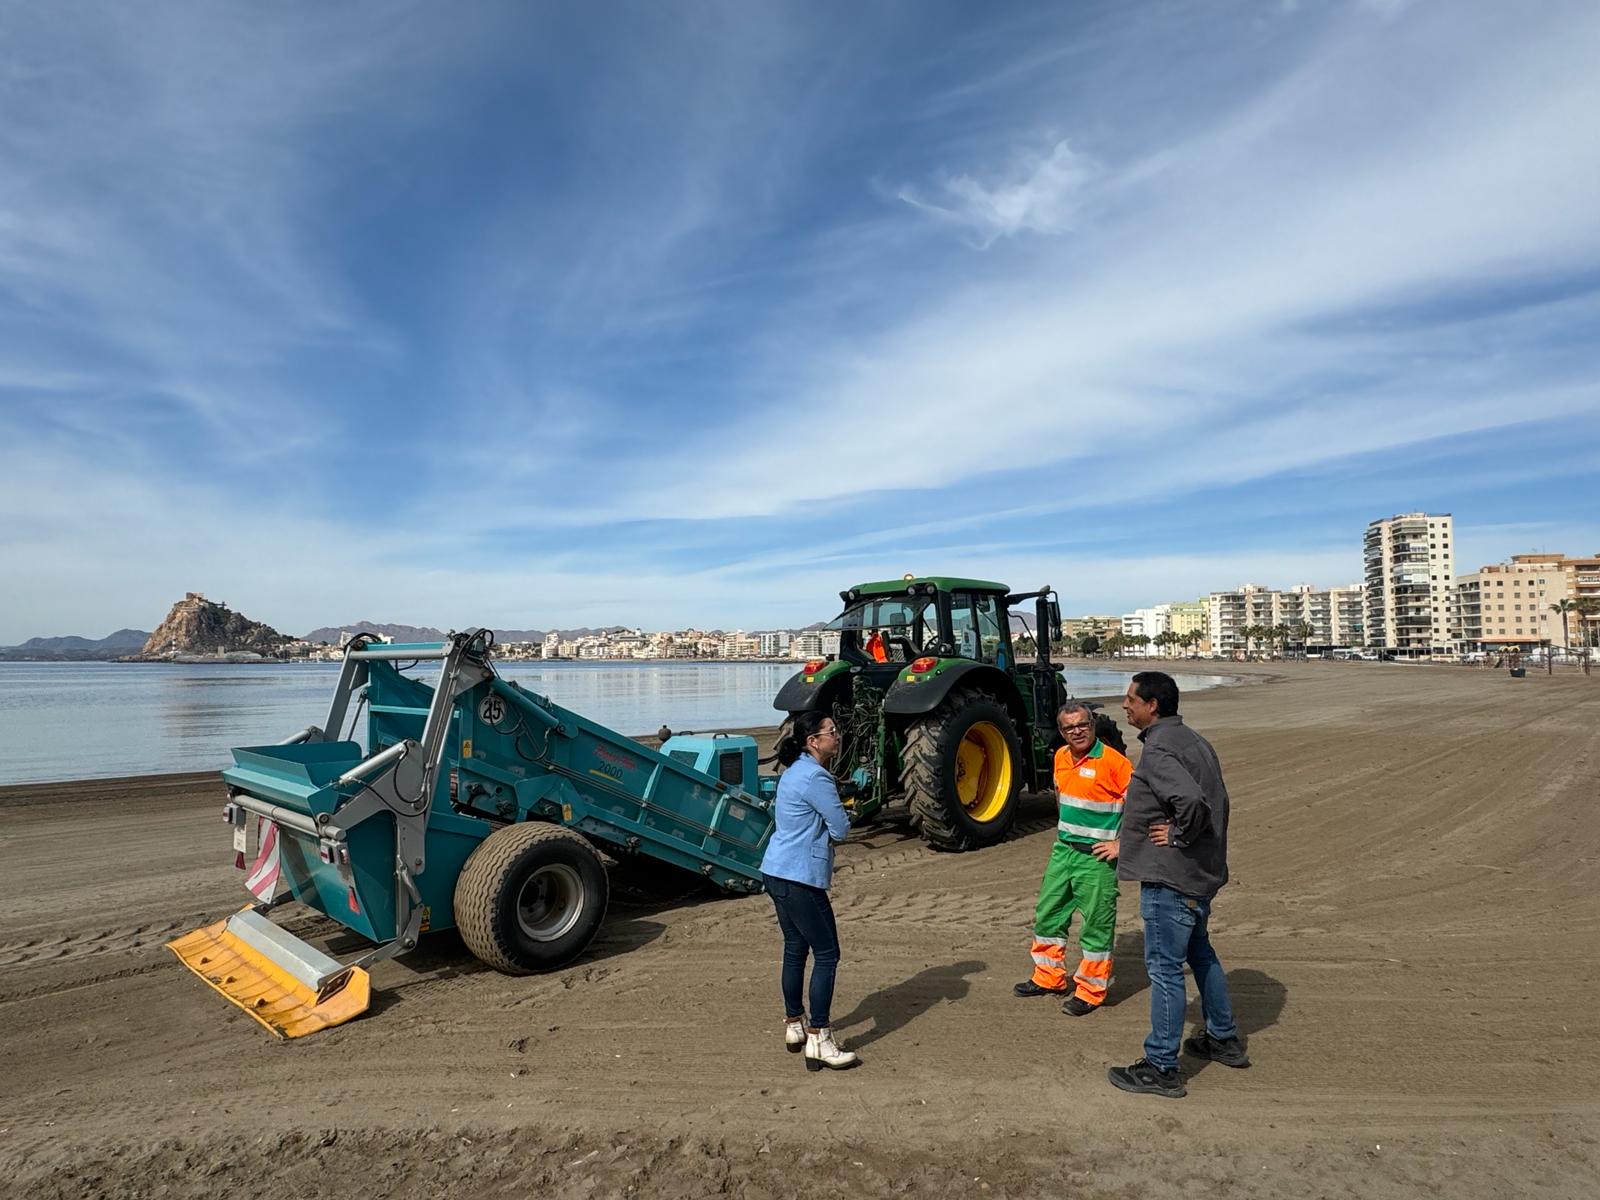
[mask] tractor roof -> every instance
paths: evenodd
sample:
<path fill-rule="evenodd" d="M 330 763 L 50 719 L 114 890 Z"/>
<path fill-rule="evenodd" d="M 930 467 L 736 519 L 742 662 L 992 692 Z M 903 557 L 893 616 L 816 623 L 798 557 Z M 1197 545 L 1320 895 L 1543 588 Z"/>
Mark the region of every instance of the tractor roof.
<path fill-rule="evenodd" d="M 1010 590 L 1004 583 L 957 577 L 928 576 L 856 584 L 851 590 L 861 596 L 876 596 L 902 593 L 913 584 L 932 584 L 944 591 L 958 590 L 981 591 L 1005 594 Z"/>

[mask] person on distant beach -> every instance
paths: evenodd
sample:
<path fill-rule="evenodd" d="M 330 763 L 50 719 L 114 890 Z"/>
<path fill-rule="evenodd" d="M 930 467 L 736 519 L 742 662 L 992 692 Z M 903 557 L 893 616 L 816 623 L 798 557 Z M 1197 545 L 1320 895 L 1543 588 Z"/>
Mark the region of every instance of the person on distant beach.
<path fill-rule="evenodd" d="M 1144 1045 L 1145 1055 L 1130 1065 L 1109 1070 L 1110 1083 L 1122 1090 L 1177 1098 L 1187 1094 L 1178 1059 L 1185 1010 L 1184 961 L 1189 963 L 1200 995 L 1204 1027 L 1181 1045 L 1190 1054 L 1242 1069 L 1250 1064 L 1236 1027 L 1224 970 L 1210 943 L 1207 928 L 1213 897 L 1228 880 L 1226 857 L 1229 799 L 1216 753 L 1208 741 L 1187 727 L 1178 713 L 1179 688 L 1170 675 L 1149 670 L 1134 675 L 1121 705 L 1130 725 L 1137 729 L 1144 749 L 1128 786 L 1119 841 L 1118 879 L 1139 882 L 1145 934 L 1145 960 L 1151 988 L 1151 1032 Z"/>
<path fill-rule="evenodd" d="M 1095 713 L 1084 703 L 1070 700 L 1057 714 L 1057 726 L 1065 744 L 1055 752 L 1054 775 L 1059 802 L 1058 833 L 1047 864 L 1036 907 L 1031 954 L 1035 965 L 1030 978 L 1014 986 L 1017 996 L 1065 995 L 1062 1010 L 1073 1017 L 1091 1014 L 1104 1000 L 1111 980 L 1118 888 L 1115 865 L 1124 797 L 1133 768 L 1127 757 L 1103 742 L 1097 734 Z M 1073 912 L 1080 913 L 1079 937 L 1081 957 L 1073 976 L 1066 971 L 1067 936 Z"/>
<path fill-rule="evenodd" d="M 827 766 L 840 748 L 841 734 L 832 716 L 813 711 L 794 716 L 791 729 L 778 743 L 777 756 L 783 767 L 774 804 L 774 828 L 761 864 L 766 890 L 773 901 L 784 941 L 780 983 L 785 1005 L 785 1047 L 792 1052 L 804 1052 L 806 1070 L 854 1068 L 860 1062 L 856 1054 L 838 1047 L 830 1028 L 830 1012 L 840 951 L 835 919 L 828 894 L 833 865 L 833 844 L 846 838 L 850 821 Z M 803 996 L 807 953 L 812 959 L 808 1023 Z"/>

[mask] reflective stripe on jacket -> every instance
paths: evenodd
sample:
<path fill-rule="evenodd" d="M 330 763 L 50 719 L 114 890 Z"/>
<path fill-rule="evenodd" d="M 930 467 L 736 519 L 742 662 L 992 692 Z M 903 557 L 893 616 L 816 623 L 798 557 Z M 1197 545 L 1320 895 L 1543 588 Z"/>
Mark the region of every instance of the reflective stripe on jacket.
<path fill-rule="evenodd" d="M 1097 739 L 1082 759 L 1074 759 L 1070 748 L 1064 746 L 1057 750 L 1054 762 L 1054 778 L 1059 799 L 1058 836 L 1065 841 L 1092 842 L 1115 839 L 1118 835 L 1126 790 L 1134 768 L 1126 757 Z"/>

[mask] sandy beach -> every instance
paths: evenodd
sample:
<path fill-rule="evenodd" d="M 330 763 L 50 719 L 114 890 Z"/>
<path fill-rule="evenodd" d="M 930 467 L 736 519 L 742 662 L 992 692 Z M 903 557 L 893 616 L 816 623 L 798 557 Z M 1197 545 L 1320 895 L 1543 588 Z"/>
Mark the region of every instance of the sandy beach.
<path fill-rule="evenodd" d="M 810 1076 L 780 1045 L 776 927 L 766 898 L 727 899 L 619 879 L 606 925 L 584 959 L 558 974 L 512 979 L 480 966 L 450 933 L 375 971 L 373 1011 L 348 1027 L 280 1044 L 185 972 L 162 943 L 243 902 L 212 774 L 0 788 L 0 1163 L 9 1195 L 178 1197 L 253 1194 L 392 1196 L 1081 1196 L 1522 1196 L 1590 1198 L 1600 1193 L 1600 807 L 1600 677 L 1365 663 L 1227 665 L 1246 685 L 1194 694 L 1183 715 L 1218 747 L 1233 795 L 1232 882 L 1217 899 L 1213 930 L 1255 1065 L 1245 1072 L 1191 1063 L 1187 1099 L 1128 1097 L 1106 1084 L 1105 1068 L 1137 1058 L 1149 1021 L 1135 887 L 1124 885 L 1115 983 L 1107 1007 L 1080 1020 L 1010 990 L 1027 972 L 1032 901 L 1053 832 L 1051 802 L 1032 797 L 1012 840 L 976 854 L 937 855 L 892 823 L 859 830 L 840 852 L 835 898 L 844 950 L 834 1025 L 866 1063 L 845 1075 Z M 357 947 L 323 918 L 299 908 L 284 923 L 338 951 Z"/>

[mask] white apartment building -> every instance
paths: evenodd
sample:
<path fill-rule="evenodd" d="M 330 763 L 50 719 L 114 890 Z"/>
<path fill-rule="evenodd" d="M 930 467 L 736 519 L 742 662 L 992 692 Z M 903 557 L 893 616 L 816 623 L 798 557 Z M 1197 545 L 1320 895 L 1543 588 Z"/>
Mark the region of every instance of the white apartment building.
<path fill-rule="evenodd" d="M 1137 609 L 1132 613 L 1123 615 L 1120 619 L 1121 631 L 1125 637 L 1132 639 L 1143 637 L 1153 640 L 1170 627 L 1171 605 L 1164 604 L 1146 608 Z"/>
<path fill-rule="evenodd" d="M 1367 647 L 1407 657 L 1420 657 L 1451 650 L 1454 640 L 1453 621 L 1456 606 L 1452 515 L 1416 512 L 1371 522 L 1364 536 L 1363 550 L 1365 573 L 1365 633 Z"/>
<path fill-rule="evenodd" d="M 546 659 L 553 659 L 562 655 L 562 641 L 558 633 L 550 632 L 545 635 L 542 644 L 542 657 Z"/>
<path fill-rule="evenodd" d="M 1207 600 L 1209 629 L 1213 652 L 1222 656 L 1247 651 L 1246 639 L 1243 631 L 1250 626 L 1271 623 L 1260 619 L 1264 610 L 1269 617 L 1272 611 L 1272 592 L 1263 585 L 1246 583 L 1231 591 L 1209 593 Z"/>
<path fill-rule="evenodd" d="M 771 631 L 758 634 L 760 658 L 779 658 L 788 654 L 791 638 L 791 634 L 787 631 Z"/>
<path fill-rule="evenodd" d="M 840 648 L 840 632 L 836 630 L 824 630 L 820 631 L 805 631 L 793 635 L 790 644 L 790 657 L 801 660 L 837 656 Z"/>
<path fill-rule="evenodd" d="M 1303 636 L 1296 634 L 1291 643 L 1316 651 L 1337 647 L 1342 648 L 1359 647 L 1365 645 L 1363 611 L 1364 585 L 1357 584 L 1320 590 L 1302 583 L 1281 594 L 1278 609 L 1281 618 L 1274 622 L 1302 628 Z"/>
<path fill-rule="evenodd" d="M 721 638 L 718 655 L 725 659 L 752 659 L 760 654 L 760 643 L 757 637 L 747 635 L 740 629 Z"/>
<path fill-rule="evenodd" d="M 1211 652 L 1225 656 L 1264 646 L 1263 640 L 1247 639 L 1243 631 L 1251 627 L 1274 629 L 1288 626 L 1290 634 L 1278 644 L 1298 652 L 1305 647 L 1314 650 L 1362 645 L 1362 584 L 1323 589 L 1302 583 L 1283 591 L 1248 582 L 1231 591 L 1210 593 L 1207 603 Z"/>

